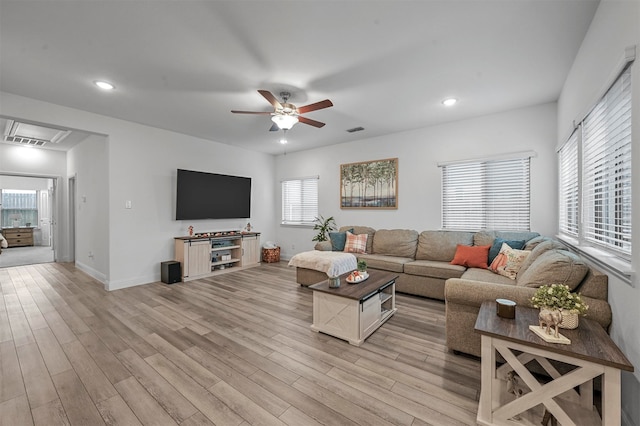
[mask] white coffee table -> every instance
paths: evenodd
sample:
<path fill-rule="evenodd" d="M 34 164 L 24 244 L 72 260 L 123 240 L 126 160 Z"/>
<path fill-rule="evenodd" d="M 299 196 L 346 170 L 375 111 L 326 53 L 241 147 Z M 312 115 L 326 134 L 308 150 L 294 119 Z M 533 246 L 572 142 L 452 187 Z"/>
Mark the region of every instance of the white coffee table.
<path fill-rule="evenodd" d="M 395 279 L 399 276 L 394 273 L 369 269 L 369 279 L 357 284 L 350 284 L 346 282 L 347 273 L 340 276 L 341 285 L 337 288 L 330 288 L 327 279 L 309 287 L 313 292 L 313 323 L 310 328 L 317 332 L 322 332 L 347 341 L 353 345 L 359 346 L 375 331 L 396 312 L 395 299 Z"/>

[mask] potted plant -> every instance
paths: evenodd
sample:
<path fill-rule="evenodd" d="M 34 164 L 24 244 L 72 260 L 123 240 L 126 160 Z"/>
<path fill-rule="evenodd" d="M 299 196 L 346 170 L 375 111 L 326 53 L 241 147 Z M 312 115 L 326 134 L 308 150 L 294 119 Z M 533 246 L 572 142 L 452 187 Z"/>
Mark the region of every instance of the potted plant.
<path fill-rule="evenodd" d="M 315 224 L 313 229 L 319 232 L 317 235 L 313 237 L 312 241 L 320 242 L 329 240 L 329 232 L 333 231 L 337 228 L 333 216 L 326 219 L 322 216 L 319 216 L 314 219 Z"/>
<path fill-rule="evenodd" d="M 531 299 L 533 306 L 541 309 L 560 310 L 562 314 L 562 320 L 559 327 L 570 329 L 578 327 L 578 315 L 585 315 L 589 307 L 583 301 L 579 293 L 571 293 L 567 285 L 559 284 L 552 284 L 539 287 Z"/>
<path fill-rule="evenodd" d="M 367 264 L 365 260 L 359 260 L 357 263 L 357 270 L 360 272 L 366 272 L 367 268 Z"/>

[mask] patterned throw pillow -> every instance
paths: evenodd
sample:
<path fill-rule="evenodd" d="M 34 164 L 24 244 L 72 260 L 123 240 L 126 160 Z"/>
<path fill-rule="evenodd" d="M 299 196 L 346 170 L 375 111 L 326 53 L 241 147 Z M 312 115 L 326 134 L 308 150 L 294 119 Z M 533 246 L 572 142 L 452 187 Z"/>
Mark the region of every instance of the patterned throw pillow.
<path fill-rule="evenodd" d="M 368 236 L 367 234 L 363 234 L 355 235 L 348 231 L 346 233 L 346 241 L 344 249 L 344 252 L 353 253 L 366 253 L 367 238 Z"/>
<path fill-rule="evenodd" d="M 512 249 L 508 244 L 503 243 L 499 253 L 491 264 L 489 268 L 494 272 L 514 280 L 516 279 L 517 273 L 525 259 L 529 256 L 530 251 Z"/>
<path fill-rule="evenodd" d="M 505 243 L 509 245 L 513 249 L 520 250 L 524 248 L 526 241 L 524 240 L 506 240 L 502 238 L 496 238 L 493 243 L 489 251 L 489 256 L 488 263 L 491 264 L 502 248 L 502 244 Z"/>

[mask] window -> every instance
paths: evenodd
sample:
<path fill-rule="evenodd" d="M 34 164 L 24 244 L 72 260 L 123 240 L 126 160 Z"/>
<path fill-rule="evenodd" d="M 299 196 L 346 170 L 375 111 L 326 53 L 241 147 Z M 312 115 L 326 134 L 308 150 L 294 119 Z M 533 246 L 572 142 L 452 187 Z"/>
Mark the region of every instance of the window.
<path fill-rule="evenodd" d="M 442 221 L 444 229 L 459 230 L 499 229 L 504 230 L 530 230 L 530 158 L 533 154 L 518 154 L 514 158 L 442 164 Z"/>
<path fill-rule="evenodd" d="M 632 220 L 631 215 L 631 188 L 632 184 L 631 167 L 631 79 L 630 66 L 627 66 L 605 94 L 579 124 L 571 137 L 559 151 L 560 185 L 560 232 L 577 238 L 579 244 L 595 247 L 626 259 L 630 259 L 631 253 Z M 582 223 L 577 223 L 578 216 L 582 219 Z"/>
<path fill-rule="evenodd" d="M 315 219 L 318 215 L 318 177 L 291 179 L 282 181 L 282 219 L 281 224 L 292 225 L 312 225 Z"/>
<path fill-rule="evenodd" d="M 578 171 L 578 132 L 574 132 L 567 143 L 559 152 L 559 194 L 560 198 L 559 205 L 559 231 L 572 236 L 578 236 L 579 198 Z"/>
<path fill-rule="evenodd" d="M 33 190 L 0 190 L 1 196 L 0 202 L 1 208 L 1 227 L 26 226 L 27 223 L 34 226 L 38 225 L 38 214 L 37 191 Z"/>

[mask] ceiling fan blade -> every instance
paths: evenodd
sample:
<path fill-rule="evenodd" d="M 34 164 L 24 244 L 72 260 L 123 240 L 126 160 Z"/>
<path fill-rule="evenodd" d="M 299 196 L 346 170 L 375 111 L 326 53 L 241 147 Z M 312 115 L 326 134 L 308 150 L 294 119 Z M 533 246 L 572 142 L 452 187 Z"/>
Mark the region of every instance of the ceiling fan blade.
<path fill-rule="evenodd" d="M 259 93 L 276 109 L 282 109 L 282 106 L 275 96 L 270 92 L 266 90 L 258 90 Z"/>
<path fill-rule="evenodd" d="M 332 102 L 330 100 L 326 99 L 326 100 L 307 105 L 306 106 L 298 107 L 298 112 L 301 114 L 321 109 L 327 108 L 333 106 Z"/>
<path fill-rule="evenodd" d="M 325 123 L 310 119 L 305 117 L 299 116 L 298 118 L 299 122 L 319 128 L 325 126 Z"/>
<path fill-rule="evenodd" d="M 234 113 L 245 114 L 251 114 L 266 115 L 270 115 L 273 113 L 271 112 L 265 112 L 249 111 L 245 111 L 233 110 L 230 112 Z"/>
<path fill-rule="evenodd" d="M 269 130 L 270 131 L 278 131 L 280 130 L 279 126 L 275 123 L 274 122 Z"/>

